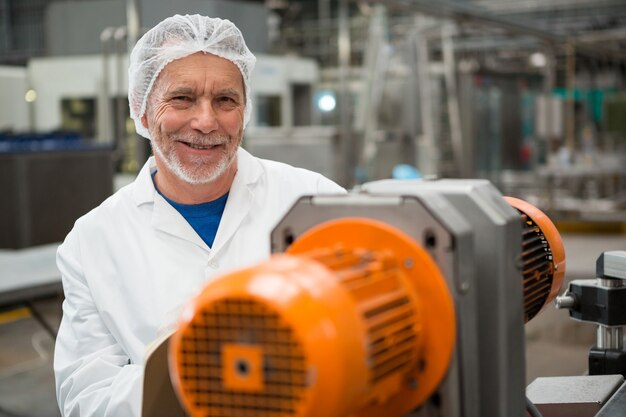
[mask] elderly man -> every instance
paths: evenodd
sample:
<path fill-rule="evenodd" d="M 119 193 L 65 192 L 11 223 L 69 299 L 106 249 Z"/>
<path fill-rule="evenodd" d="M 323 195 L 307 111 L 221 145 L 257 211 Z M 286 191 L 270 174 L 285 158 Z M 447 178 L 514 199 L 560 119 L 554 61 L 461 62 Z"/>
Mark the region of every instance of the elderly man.
<path fill-rule="evenodd" d="M 297 198 L 303 194 L 340 193 L 346 191 L 319 174 L 275 162 L 255 158 L 240 147 L 243 131 L 251 113 L 250 75 L 255 61 L 238 30 L 230 21 L 205 17 L 176 15 L 161 22 L 142 37 L 131 53 L 129 72 L 129 103 L 138 133 L 151 140 L 154 156 L 144 166 L 134 183 L 122 189 L 78 221 L 58 251 L 58 266 L 61 271 L 66 298 L 63 307 L 63 318 L 57 340 L 54 364 L 59 405 L 64 416 L 140 416 L 144 356 L 147 345 L 176 320 L 182 305 L 216 274 L 263 260 L 270 254 L 269 235 L 272 228 Z"/>

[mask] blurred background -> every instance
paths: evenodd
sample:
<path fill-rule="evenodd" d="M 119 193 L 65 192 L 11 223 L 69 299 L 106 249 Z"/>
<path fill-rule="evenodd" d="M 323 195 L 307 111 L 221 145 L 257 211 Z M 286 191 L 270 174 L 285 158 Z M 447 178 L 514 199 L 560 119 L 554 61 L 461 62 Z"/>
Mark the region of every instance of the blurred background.
<path fill-rule="evenodd" d="M 257 156 L 316 170 L 348 188 L 367 181 L 385 178 L 487 178 L 504 194 L 526 199 L 549 215 L 564 237 L 568 262 L 567 280 L 595 277 L 595 258 L 604 250 L 626 250 L 626 5 L 625 0 L 296 0 L 176 0 L 0 0 L 0 295 L 0 416 L 58 416 L 50 361 L 63 298 L 54 258 L 56 248 L 77 219 L 132 179 L 150 154 L 149 142 L 135 134 L 126 96 L 128 51 L 146 30 L 171 14 L 197 13 L 230 19 L 239 27 L 258 62 L 252 78 L 253 109 L 243 146 Z M 587 369 L 587 353 L 595 338 L 595 326 L 571 322 L 564 311 L 550 310 L 527 327 L 527 381 L 543 375 L 580 375 Z"/>

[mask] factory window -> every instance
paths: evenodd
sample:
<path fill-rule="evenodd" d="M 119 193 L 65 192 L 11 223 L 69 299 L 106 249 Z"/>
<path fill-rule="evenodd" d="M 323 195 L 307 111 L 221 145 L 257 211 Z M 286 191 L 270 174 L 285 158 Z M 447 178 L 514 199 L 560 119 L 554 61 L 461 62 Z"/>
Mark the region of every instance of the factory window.
<path fill-rule="evenodd" d="M 96 106 L 95 99 L 91 98 L 65 98 L 61 100 L 62 121 L 61 122 L 61 130 L 67 132 L 78 133 L 84 138 L 95 138 L 95 116 Z"/>
<path fill-rule="evenodd" d="M 311 126 L 312 102 L 311 84 L 293 84 L 291 89 L 292 93 L 294 109 L 294 126 Z"/>
<path fill-rule="evenodd" d="M 257 96 L 256 100 L 257 114 L 257 125 L 260 126 L 274 127 L 281 126 L 281 100 L 280 96 Z"/>

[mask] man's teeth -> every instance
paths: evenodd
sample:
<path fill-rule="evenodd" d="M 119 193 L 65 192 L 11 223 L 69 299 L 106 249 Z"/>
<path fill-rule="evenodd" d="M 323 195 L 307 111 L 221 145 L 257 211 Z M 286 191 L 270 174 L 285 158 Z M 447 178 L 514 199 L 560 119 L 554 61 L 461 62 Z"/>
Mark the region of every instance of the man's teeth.
<path fill-rule="evenodd" d="M 215 145 L 203 146 L 190 143 L 187 143 L 188 146 L 194 149 L 203 150 L 209 149 L 212 148 L 218 145 Z"/>

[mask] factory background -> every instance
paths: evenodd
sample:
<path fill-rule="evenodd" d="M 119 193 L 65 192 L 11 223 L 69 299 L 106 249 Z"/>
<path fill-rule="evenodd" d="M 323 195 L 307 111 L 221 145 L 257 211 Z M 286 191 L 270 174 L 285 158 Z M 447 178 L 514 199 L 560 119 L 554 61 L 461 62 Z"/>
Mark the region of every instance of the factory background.
<path fill-rule="evenodd" d="M 596 258 L 602 250 L 626 249 L 626 4 L 623 0 L 357 0 L 240 0 L 73 0 L 0 0 L 0 185 L 4 193 L 0 203 L 0 416 L 58 416 L 51 365 L 54 335 L 58 325 L 62 295 L 53 252 L 77 219 L 134 177 L 151 152 L 148 141 L 135 134 L 126 101 L 128 50 L 143 32 L 171 14 L 197 13 L 231 19 L 240 29 L 258 61 L 252 77 L 253 107 L 243 146 L 255 155 L 318 171 L 347 188 L 384 178 L 482 178 L 490 180 L 503 194 L 526 199 L 549 215 L 564 237 L 568 262 L 567 279 L 594 278 Z M 587 351 L 594 341 L 595 328 L 569 320 L 565 312 L 551 310 L 527 326 L 527 382 L 538 376 L 582 374 L 586 369 Z"/>

